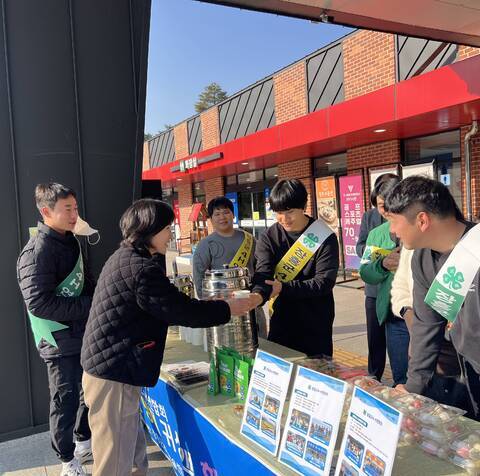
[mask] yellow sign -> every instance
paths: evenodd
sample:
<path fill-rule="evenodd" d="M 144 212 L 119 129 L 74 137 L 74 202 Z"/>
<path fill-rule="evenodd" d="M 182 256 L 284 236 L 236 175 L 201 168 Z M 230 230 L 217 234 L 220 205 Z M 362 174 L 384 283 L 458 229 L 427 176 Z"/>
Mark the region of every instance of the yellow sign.
<path fill-rule="evenodd" d="M 260 220 L 260 213 L 258 211 L 254 211 L 253 214 L 253 220 Z"/>

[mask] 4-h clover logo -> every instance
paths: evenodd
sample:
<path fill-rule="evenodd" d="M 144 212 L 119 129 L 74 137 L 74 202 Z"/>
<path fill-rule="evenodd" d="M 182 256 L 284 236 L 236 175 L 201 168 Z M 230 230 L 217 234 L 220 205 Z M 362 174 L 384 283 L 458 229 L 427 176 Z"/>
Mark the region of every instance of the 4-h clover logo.
<path fill-rule="evenodd" d="M 303 242 L 306 246 L 310 248 L 314 248 L 318 242 L 319 240 L 318 236 L 312 233 L 309 233 L 304 237 Z"/>
<path fill-rule="evenodd" d="M 464 278 L 463 273 L 457 271 L 455 267 L 456 266 L 452 266 L 447 269 L 447 273 L 443 274 L 443 279 L 444 283 L 448 285 L 449 288 L 455 290 L 459 290 L 462 286 L 463 281 L 464 283 Z"/>

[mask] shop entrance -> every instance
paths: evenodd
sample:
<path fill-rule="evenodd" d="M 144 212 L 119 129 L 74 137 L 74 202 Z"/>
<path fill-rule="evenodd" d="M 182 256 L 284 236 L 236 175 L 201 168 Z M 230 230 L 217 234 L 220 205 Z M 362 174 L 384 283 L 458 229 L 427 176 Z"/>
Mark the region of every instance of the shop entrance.
<path fill-rule="evenodd" d="M 265 189 L 252 191 L 250 190 L 242 191 L 238 193 L 239 210 L 239 226 L 246 231 L 252 234 L 256 239 L 267 227 L 267 222 L 265 200 Z"/>

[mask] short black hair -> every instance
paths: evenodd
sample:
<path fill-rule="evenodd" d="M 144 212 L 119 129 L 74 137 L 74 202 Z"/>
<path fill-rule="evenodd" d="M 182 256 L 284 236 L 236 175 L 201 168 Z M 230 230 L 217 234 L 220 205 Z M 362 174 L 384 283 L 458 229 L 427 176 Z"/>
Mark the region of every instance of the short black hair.
<path fill-rule="evenodd" d="M 400 182 L 400 178 L 393 174 L 387 174 L 393 176 L 387 177 L 382 181 L 377 180 L 373 191 L 372 192 L 371 199 L 372 205 L 377 206 L 377 198 L 380 197 L 385 200 L 386 197 L 395 186 Z"/>
<path fill-rule="evenodd" d="M 41 183 L 36 185 L 35 190 L 35 197 L 36 205 L 39 211 L 43 208 L 46 207 L 53 209 L 58 200 L 67 198 L 73 196 L 76 200 L 76 194 L 74 190 L 66 186 L 59 183 L 52 182 L 50 183 Z"/>
<path fill-rule="evenodd" d="M 399 183 L 391 190 L 385 200 L 385 210 L 391 213 L 405 215 L 411 221 L 419 212 L 423 211 L 443 218 L 454 217 L 459 220 L 463 220 L 464 217 L 447 187 L 440 182 L 424 176 L 410 176 Z"/>
<path fill-rule="evenodd" d="M 215 209 L 229 209 L 234 215 L 234 206 L 231 200 L 224 196 L 218 196 L 209 201 L 207 208 L 208 217 L 210 217 L 211 218 Z"/>
<path fill-rule="evenodd" d="M 172 224 L 174 217 L 174 213 L 171 207 L 166 203 L 158 199 L 145 198 L 136 201 L 125 211 L 120 220 L 120 227 L 123 239 L 122 245 L 129 246 L 142 251 L 148 251 L 152 237 L 161 231 L 166 227 Z"/>
<path fill-rule="evenodd" d="M 372 205 L 376 207 L 376 201 L 377 195 L 375 191 L 376 186 L 381 183 L 389 181 L 391 179 L 399 178 L 397 174 L 391 173 L 384 173 L 377 177 L 375 181 L 373 189 L 370 196 L 370 201 Z"/>
<path fill-rule="evenodd" d="M 276 212 L 289 210 L 290 209 L 305 209 L 306 203 L 307 205 L 308 194 L 306 189 L 302 182 L 298 179 L 285 179 L 277 182 L 271 191 L 269 198 L 269 203 L 272 210 Z"/>

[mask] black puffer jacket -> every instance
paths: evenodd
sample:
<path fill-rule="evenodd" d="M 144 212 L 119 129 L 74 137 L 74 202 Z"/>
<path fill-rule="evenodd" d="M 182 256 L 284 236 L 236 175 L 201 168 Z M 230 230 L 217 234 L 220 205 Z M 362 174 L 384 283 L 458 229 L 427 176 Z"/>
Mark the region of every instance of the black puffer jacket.
<path fill-rule="evenodd" d="M 85 282 L 81 296 L 75 298 L 56 296 L 56 288 L 70 273 L 74 268 L 77 262 L 79 254 L 79 245 L 72 233 L 68 232 L 64 235 L 57 232 L 42 223 L 38 223 L 38 233 L 35 237 L 31 238 L 20 254 L 17 264 L 17 277 L 22 294 L 28 310 L 38 317 L 60 322 L 70 328 L 54 332 L 53 335 L 58 345 L 58 349 L 42 339 L 39 344 L 38 349 L 42 358 L 55 358 L 79 354 L 81 349 L 83 335 L 93 295 L 94 283 L 88 272 L 88 267 L 84 261 Z"/>
<path fill-rule="evenodd" d="M 169 325 L 179 325 L 193 327 L 207 327 L 227 323 L 230 318 L 230 310 L 227 303 L 220 301 L 200 301 L 189 298 L 178 291 L 165 275 L 162 255 L 151 256 L 126 246 L 121 246 L 107 261 L 102 271 L 96 288 L 83 342 L 81 361 L 84 371 L 99 378 L 137 386 L 154 386 L 158 379 Z"/>

